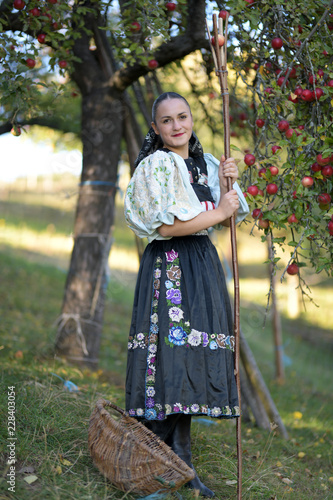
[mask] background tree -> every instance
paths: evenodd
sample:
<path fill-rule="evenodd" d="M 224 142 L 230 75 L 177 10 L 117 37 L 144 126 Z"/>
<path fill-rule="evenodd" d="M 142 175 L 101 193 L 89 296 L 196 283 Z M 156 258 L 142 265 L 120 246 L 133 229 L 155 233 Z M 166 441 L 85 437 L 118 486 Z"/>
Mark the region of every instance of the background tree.
<path fill-rule="evenodd" d="M 34 71 L 39 67 L 39 75 L 57 67 L 61 76 L 67 72 L 81 93 L 81 133 L 83 161 L 80 189 L 74 228 L 74 246 L 68 274 L 56 345 L 57 352 L 69 359 L 92 364 L 97 364 L 104 307 L 104 286 L 106 263 L 111 244 L 115 194 L 117 186 L 117 171 L 122 137 L 137 126 L 126 89 L 140 77 L 205 45 L 205 1 L 178 1 L 176 13 L 174 2 L 150 4 L 142 0 L 119 2 L 119 11 L 111 2 L 93 1 L 62 2 L 57 0 L 39 1 L 8 0 L 1 3 L 2 29 L 3 33 L 1 53 L 3 65 L 2 94 L 3 120 L 10 124 L 14 134 L 20 134 L 20 125 L 48 114 L 37 105 L 47 83 L 35 77 Z M 54 87 L 54 95 L 65 90 L 65 81 Z M 170 26 L 170 16 L 176 19 Z"/>

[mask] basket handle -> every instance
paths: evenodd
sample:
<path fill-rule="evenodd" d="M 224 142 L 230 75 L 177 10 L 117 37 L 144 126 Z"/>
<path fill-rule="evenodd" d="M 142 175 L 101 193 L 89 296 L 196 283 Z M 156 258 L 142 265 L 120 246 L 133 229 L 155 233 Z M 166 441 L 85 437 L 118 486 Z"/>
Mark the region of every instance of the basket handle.
<path fill-rule="evenodd" d="M 97 401 L 96 406 L 99 410 L 106 407 L 110 407 L 112 408 L 121 414 L 125 416 L 129 415 L 128 414 L 127 412 L 113 403 L 109 401 L 102 398 Z"/>

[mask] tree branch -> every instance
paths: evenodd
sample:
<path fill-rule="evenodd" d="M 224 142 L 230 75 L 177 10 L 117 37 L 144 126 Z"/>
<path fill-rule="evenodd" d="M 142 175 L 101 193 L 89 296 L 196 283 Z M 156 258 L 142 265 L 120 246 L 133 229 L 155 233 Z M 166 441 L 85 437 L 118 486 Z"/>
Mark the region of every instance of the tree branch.
<path fill-rule="evenodd" d="M 152 55 L 158 62 L 160 67 L 166 66 L 169 63 L 182 58 L 194 51 L 203 48 L 209 49 L 209 44 L 205 32 L 205 0 L 188 0 L 188 14 L 187 25 L 185 33 L 177 36 L 160 45 Z M 120 69 L 109 79 L 108 84 L 109 87 L 120 91 L 124 90 L 141 76 L 146 75 L 150 70 L 148 67 L 137 62 L 136 64 Z"/>

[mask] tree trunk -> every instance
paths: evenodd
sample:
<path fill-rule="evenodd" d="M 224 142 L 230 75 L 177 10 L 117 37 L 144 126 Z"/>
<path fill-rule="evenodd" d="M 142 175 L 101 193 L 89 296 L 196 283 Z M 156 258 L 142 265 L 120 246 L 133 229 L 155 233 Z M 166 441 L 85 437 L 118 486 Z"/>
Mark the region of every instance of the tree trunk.
<path fill-rule="evenodd" d="M 107 262 L 111 244 L 117 177 L 117 171 L 122 133 L 123 107 L 118 95 L 112 95 L 106 90 L 100 88 L 83 96 L 82 109 L 82 119 L 83 165 L 74 231 L 74 245 L 65 289 L 65 293 L 56 342 L 56 353 L 78 363 L 87 364 L 93 367 L 97 366 L 104 309 Z"/>

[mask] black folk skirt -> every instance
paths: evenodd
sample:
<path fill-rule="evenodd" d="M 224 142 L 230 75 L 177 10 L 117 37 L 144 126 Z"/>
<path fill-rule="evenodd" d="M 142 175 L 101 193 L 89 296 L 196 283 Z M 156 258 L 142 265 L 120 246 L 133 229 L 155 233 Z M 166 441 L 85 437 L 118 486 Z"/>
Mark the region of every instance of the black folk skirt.
<path fill-rule="evenodd" d="M 128 346 L 128 357 L 126 383 L 126 408 L 131 416 L 148 420 L 164 420 L 169 414 L 182 413 L 192 415 L 206 415 L 211 417 L 226 418 L 239 416 L 237 390 L 234 373 L 234 352 L 233 319 L 223 271 L 216 249 L 207 235 L 192 235 L 164 240 L 155 240 L 146 246 L 138 274 Z"/>

